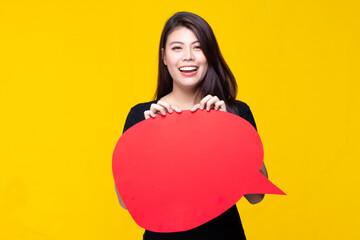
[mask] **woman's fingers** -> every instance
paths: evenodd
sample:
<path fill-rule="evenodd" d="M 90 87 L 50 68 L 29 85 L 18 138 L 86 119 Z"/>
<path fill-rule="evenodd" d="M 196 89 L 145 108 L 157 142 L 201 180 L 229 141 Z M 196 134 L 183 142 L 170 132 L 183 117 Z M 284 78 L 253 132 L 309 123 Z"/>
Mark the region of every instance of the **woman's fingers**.
<path fill-rule="evenodd" d="M 154 104 L 151 104 L 150 109 L 152 112 L 156 114 L 156 115 L 160 113 L 160 114 L 165 115 L 167 111 L 166 110 L 163 106 L 156 104 L 152 103 Z"/>
<path fill-rule="evenodd" d="M 193 106 L 191 110 L 191 112 L 194 112 L 198 109 L 200 109 L 200 104 L 197 104 Z"/>
<path fill-rule="evenodd" d="M 213 108 L 215 107 L 215 103 L 219 101 L 220 101 L 218 97 L 216 96 L 214 96 L 210 98 L 206 103 L 206 110 L 208 111 Z"/>
<path fill-rule="evenodd" d="M 213 109 L 222 111 L 226 112 L 227 111 L 226 109 L 226 105 L 224 101 L 222 100 L 220 101 L 219 101 L 215 103 L 215 108 Z"/>
<path fill-rule="evenodd" d="M 172 107 L 167 102 L 160 100 L 157 102 L 157 105 L 159 105 L 166 109 L 167 112 L 172 113 L 173 111 Z"/>
<path fill-rule="evenodd" d="M 208 111 L 211 109 L 223 111 L 227 112 L 226 107 L 226 105 L 224 101 L 219 99 L 217 96 L 208 95 L 202 99 L 199 104 L 194 105 L 191 109 L 191 112 L 194 112 L 199 109 L 205 109 Z M 165 115 L 167 112 L 171 113 L 174 111 L 180 113 L 182 110 L 176 106 L 168 104 L 167 102 L 160 100 L 155 104 L 155 103 L 151 104 L 150 110 L 145 111 L 144 113 L 145 119 L 147 119 L 151 117 L 154 117 L 159 114 Z"/>
<path fill-rule="evenodd" d="M 200 102 L 201 109 L 206 109 L 208 111 L 213 108 L 215 107 L 215 103 L 221 100 L 216 96 L 208 95 L 207 96 L 203 98 Z"/>
<path fill-rule="evenodd" d="M 156 103 L 151 104 L 150 109 L 145 111 L 144 112 L 145 119 L 152 117 L 154 118 L 155 116 L 160 114 L 164 115 L 167 113 L 171 113 L 174 111 L 180 113 L 182 110 L 176 106 L 171 105 L 164 101 L 160 100 Z"/>
<path fill-rule="evenodd" d="M 157 115 L 155 113 L 151 111 L 150 114 L 151 117 L 155 117 Z"/>
<path fill-rule="evenodd" d="M 208 95 L 202 99 L 199 104 L 200 105 L 200 109 L 206 109 L 208 112 L 211 108 L 212 109 L 223 111 L 226 111 L 226 105 L 224 101 L 219 99 L 217 96 Z M 196 106 L 195 104 L 194 108 Z"/>
<path fill-rule="evenodd" d="M 181 108 L 177 107 L 178 106 L 171 105 L 171 108 L 175 111 L 179 113 L 182 111 Z"/>
<path fill-rule="evenodd" d="M 147 119 L 151 117 L 155 117 L 156 116 L 155 113 L 154 113 L 150 110 L 146 110 L 148 111 L 144 111 L 145 120 L 146 119 Z"/>
<path fill-rule="evenodd" d="M 213 97 L 211 95 L 207 95 L 207 96 L 203 98 L 200 102 L 200 109 L 204 109 L 208 100 Z"/>

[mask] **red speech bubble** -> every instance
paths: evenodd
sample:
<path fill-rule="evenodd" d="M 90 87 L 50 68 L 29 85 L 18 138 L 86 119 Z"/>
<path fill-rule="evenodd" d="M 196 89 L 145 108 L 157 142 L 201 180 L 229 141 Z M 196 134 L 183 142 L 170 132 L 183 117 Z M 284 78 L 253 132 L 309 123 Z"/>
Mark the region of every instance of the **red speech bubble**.
<path fill-rule="evenodd" d="M 126 131 L 118 141 L 113 154 L 112 168 L 115 184 L 122 199 L 132 217 L 138 225 L 148 230 L 156 232 L 172 232 L 185 231 L 201 225 L 217 217 L 231 207 L 245 194 L 259 193 L 278 194 L 285 194 L 259 172 L 263 162 L 263 149 L 260 137 L 252 125 L 241 117 L 227 112 L 199 110 L 192 112 L 186 110 L 179 113 L 161 115 L 143 121 L 135 125 Z"/>

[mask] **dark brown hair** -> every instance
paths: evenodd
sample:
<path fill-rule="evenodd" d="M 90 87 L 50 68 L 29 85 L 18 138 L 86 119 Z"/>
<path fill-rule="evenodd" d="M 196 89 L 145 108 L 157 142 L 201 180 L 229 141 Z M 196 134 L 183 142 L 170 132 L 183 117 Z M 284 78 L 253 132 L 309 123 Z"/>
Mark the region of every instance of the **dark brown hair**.
<path fill-rule="evenodd" d="M 227 112 L 238 113 L 237 107 L 235 99 L 237 94 L 237 83 L 231 71 L 222 56 L 212 29 L 206 21 L 198 15 L 188 12 L 178 12 L 171 17 L 166 23 L 162 32 L 159 48 L 159 58 L 158 81 L 157 89 L 154 96 L 155 99 L 159 99 L 172 91 L 173 85 L 173 81 L 167 68 L 163 61 L 163 55 L 161 49 L 166 49 L 166 42 L 169 34 L 178 27 L 185 27 L 193 31 L 200 43 L 200 46 L 208 62 L 208 69 L 203 81 L 198 85 L 200 97 L 202 98 L 209 94 L 217 97 L 221 100 L 224 100 L 227 106 Z"/>

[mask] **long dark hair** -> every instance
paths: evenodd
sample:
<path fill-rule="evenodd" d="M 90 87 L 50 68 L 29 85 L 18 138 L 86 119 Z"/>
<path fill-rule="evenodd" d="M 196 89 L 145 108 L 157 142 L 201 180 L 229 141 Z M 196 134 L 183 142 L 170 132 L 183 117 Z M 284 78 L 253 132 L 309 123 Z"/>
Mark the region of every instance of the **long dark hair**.
<path fill-rule="evenodd" d="M 167 68 L 163 61 L 162 49 L 166 49 L 166 42 L 169 34 L 178 27 L 185 27 L 193 31 L 200 43 L 201 48 L 208 62 L 208 70 L 203 80 L 198 86 L 201 97 L 202 98 L 209 94 L 217 97 L 225 102 L 227 106 L 227 111 L 237 114 L 238 112 L 235 98 L 237 94 L 237 84 L 235 78 L 222 56 L 212 29 L 206 21 L 198 15 L 188 12 L 178 12 L 171 17 L 166 23 L 162 32 L 159 48 L 159 58 L 158 81 L 157 89 L 154 96 L 154 99 L 159 99 L 172 91 L 173 85 L 173 81 Z"/>

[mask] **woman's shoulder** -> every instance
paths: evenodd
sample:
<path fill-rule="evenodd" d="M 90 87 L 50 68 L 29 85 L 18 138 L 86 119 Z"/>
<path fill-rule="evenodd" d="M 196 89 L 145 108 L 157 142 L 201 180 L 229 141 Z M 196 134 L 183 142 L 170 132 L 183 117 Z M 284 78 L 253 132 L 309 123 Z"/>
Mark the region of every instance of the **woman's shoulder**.
<path fill-rule="evenodd" d="M 248 104 L 244 102 L 239 100 L 235 100 L 236 102 L 237 108 L 240 116 L 241 115 L 246 113 L 247 114 L 250 110 L 250 108 Z"/>
<path fill-rule="evenodd" d="M 135 105 L 130 109 L 129 116 L 131 118 L 135 118 L 137 122 L 145 119 L 144 115 L 144 111 L 149 110 L 151 105 L 152 104 L 157 102 L 157 100 L 147 102 L 139 103 Z"/>
<path fill-rule="evenodd" d="M 150 109 L 151 104 L 155 103 L 159 100 L 155 100 L 147 102 L 139 103 L 135 105 L 131 108 L 131 111 L 138 112 L 143 112 Z"/>
<path fill-rule="evenodd" d="M 239 115 L 239 116 L 243 118 L 253 125 L 256 130 L 256 124 L 252 113 L 249 106 L 245 102 L 238 100 L 236 100 L 237 107 Z"/>
<path fill-rule="evenodd" d="M 156 103 L 158 101 L 156 100 L 155 100 L 147 102 L 139 103 L 133 106 L 130 110 L 126 119 L 123 131 L 124 132 L 131 127 L 136 124 L 144 120 L 145 120 L 144 111 L 149 110 L 152 103 Z"/>

